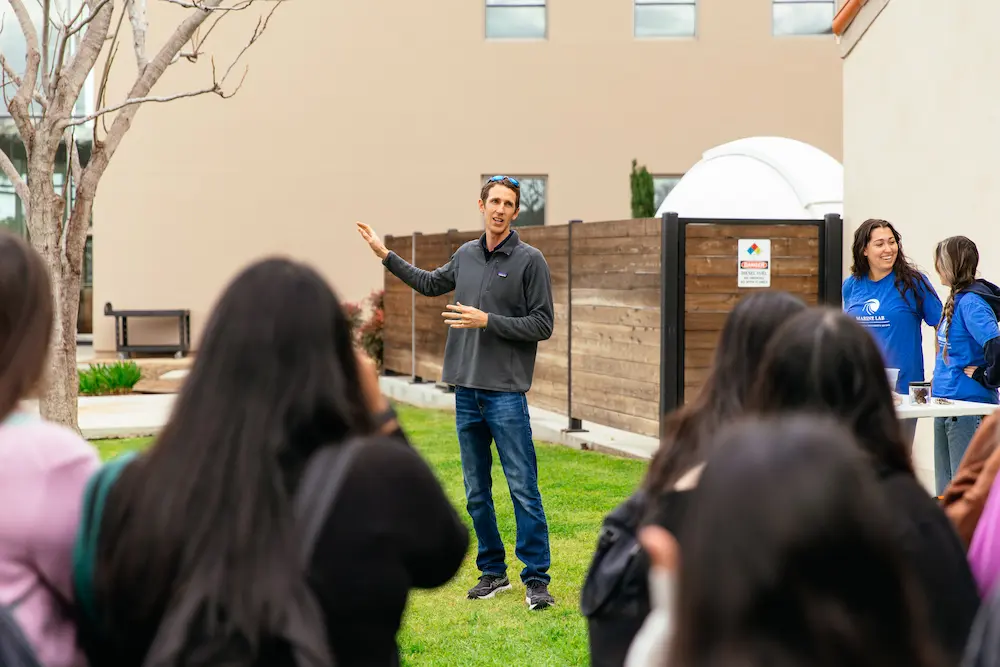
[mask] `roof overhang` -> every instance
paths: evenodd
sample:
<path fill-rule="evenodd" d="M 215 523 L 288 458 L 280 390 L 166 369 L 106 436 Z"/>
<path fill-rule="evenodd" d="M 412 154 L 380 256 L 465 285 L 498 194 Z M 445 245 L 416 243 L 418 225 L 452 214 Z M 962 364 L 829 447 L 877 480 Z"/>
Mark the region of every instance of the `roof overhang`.
<path fill-rule="evenodd" d="M 838 40 L 842 58 L 846 58 L 871 26 L 879 15 L 888 4 L 890 0 L 845 0 L 833 21 L 833 30 Z"/>

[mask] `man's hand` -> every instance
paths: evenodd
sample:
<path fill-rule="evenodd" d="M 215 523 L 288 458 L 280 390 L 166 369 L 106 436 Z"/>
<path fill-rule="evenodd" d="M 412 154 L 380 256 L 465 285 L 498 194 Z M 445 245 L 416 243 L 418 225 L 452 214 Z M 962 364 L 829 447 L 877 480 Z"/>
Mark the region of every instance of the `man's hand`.
<path fill-rule="evenodd" d="M 359 232 L 362 237 L 370 247 L 377 257 L 384 260 L 388 254 L 388 250 L 374 230 L 367 224 L 358 221 L 356 224 Z"/>
<path fill-rule="evenodd" d="M 964 368 L 965 375 L 966 374 L 969 378 L 973 378 L 974 374 L 978 367 L 976 366 L 968 366 Z"/>
<path fill-rule="evenodd" d="M 454 329 L 486 328 L 488 321 L 488 314 L 480 310 L 470 306 L 464 306 L 459 303 L 447 305 L 448 311 L 442 313 L 445 319 L 445 323 Z"/>

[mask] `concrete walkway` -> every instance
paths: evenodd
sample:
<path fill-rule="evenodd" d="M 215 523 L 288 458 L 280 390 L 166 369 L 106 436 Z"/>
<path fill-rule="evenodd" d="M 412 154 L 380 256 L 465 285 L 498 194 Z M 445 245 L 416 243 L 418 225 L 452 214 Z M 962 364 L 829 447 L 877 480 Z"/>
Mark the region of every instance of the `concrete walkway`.
<path fill-rule="evenodd" d="M 639 435 L 583 421 L 584 433 L 567 433 L 563 431 L 568 425 L 566 416 L 529 405 L 529 411 L 534 440 L 560 444 L 583 450 L 599 451 L 604 453 L 648 460 L 658 448 L 658 439 Z M 430 383 L 415 384 L 406 378 L 381 376 L 380 383 L 383 394 L 399 402 L 422 407 L 454 411 L 454 395 Z"/>
<path fill-rule="evenodd" d="M 175 398 L 173 394 L 134 394 L 118 396 L 87 396 L 78 398 L 78 423 L 85 438 L 90 440 L 114 438 L 146 437 L 155 435 L 167 421 Z M 28 402 L 27 407 L 37 413 L 37 402 Z"/>
<path fill-rule="evenodd" d="M 145 437 L 156 435 L 167 421 L 175 399 L 174 394 L 136 394 L 123 396 L 83 397 L 79 399 L 79 424 L 85 437 L 92 440 L 112 438 Z M 634 434 L 586 422 L 582 433 L 564 433 L 568 421 L 565 416 L 529 405 L 531 424 L 535 439 L 580 449 L 648 460 L 657 449 L 658 441 L 654 438 Z M 396 401 L 418 407 L 454 411 L 454 396 L 432 384 L 413 384 L 408 379 L 382 376 L 380 382 L 383 393 Z M 27 407 L 37 412 L 37 403 L 29 403 Z"/>

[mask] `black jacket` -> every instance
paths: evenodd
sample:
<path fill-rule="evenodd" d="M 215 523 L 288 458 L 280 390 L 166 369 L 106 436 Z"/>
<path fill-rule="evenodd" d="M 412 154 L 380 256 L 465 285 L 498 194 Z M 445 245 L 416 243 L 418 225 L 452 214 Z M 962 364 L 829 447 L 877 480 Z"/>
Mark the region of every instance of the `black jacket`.
<path fill-rule="evenodd" d="M 974 372 L 972 378 L 989 389 L 997 389 L 1000 385 L 1000 336 L 987 342 L 984 348 L 984 353 L 986 364 L 977 368 Z M 986 280 L 978 279 L 972 285 L 959 291 L 956 296 L 956 303 L 960 296 L 968 293 L 975 294 L 980 297 L 990 306 L 998 320 L 1000 320 L 1000 287 Z"/>

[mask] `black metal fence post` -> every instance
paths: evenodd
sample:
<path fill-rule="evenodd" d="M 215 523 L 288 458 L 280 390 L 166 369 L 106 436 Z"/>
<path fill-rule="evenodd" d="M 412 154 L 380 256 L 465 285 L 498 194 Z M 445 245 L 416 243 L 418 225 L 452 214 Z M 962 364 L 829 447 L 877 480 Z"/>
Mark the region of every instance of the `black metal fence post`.
<path fill-rule="evenodd" d="M 663 213 L 661 225 L 661 293 L 660 297 L 661 319 L 660 388 L 660 434 L 662 438 L 666 420 L 665 415 L 679 406 L 683 393 L 683 328 L 683 288 L 681 278 L 685 269 L 682 249 L 681 224 L 677 213 Z"/>
<path fill-rule="evenodd" d="M 820 289 L 823 302 L 831 306 L 842 308 L 843 256 L 843 221 L 840 215 L 833 213 L 824 216 L 821 252 L 821 282 Z"/>
<path fill-rule="evenodd" d="M 582 426 L 582 421 L 572 416 L 572 356 L 573 322 L 572 317 L 573 305 L 573 229 L 575 225 L 582 222 L 582 220 L 572 220 L 568 222 L 567 247 L 567 409 L 567 415 L 568 421 L 567 428 L 562 431 L 568 433 L 585 432 Z"/>
<path fill-rule="evenodd" d="M 416 291 L 411 288 L 411 374 L 410 383 L 418 383 L 420 380 L 417 375 L 417 360 L 416 329 L 415 325 L 416 321 Z M 411 237 L 411 264 L 415 266 L 417 261 L 417 237 L 422 234 L 419 232 L 412 232 Z"/>

